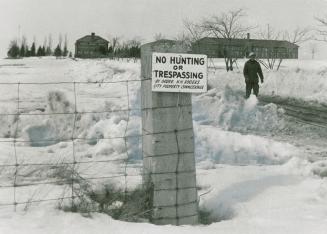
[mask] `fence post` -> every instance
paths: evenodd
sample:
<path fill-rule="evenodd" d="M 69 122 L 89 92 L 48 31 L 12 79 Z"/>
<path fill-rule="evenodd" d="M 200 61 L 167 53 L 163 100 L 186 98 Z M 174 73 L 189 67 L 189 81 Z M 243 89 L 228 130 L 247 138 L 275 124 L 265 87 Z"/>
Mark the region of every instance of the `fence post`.
<path fill-rule="evenodd" d="M 141 88 L 142 118 L 143 175 L 143 183 L 147 188 L 151 188 L 152 205 L 153 209 L 152 216 L 152 222 L 156 224 L 170 224 L 175 225 L 194 224 L 198 224 L 198 206 L 196 182 L 196 176 L 194 152 L 194 142 L 193 131 L 191 94 L 187 93 L 152 92 L 151 86 L 152 66 L 152 52 L 173 53 L 187 53 L 186 47 L 179 42 L 168 40 L 161 40 L 150 43 L 141 46 L 141 77 L 142 81 Z"/>

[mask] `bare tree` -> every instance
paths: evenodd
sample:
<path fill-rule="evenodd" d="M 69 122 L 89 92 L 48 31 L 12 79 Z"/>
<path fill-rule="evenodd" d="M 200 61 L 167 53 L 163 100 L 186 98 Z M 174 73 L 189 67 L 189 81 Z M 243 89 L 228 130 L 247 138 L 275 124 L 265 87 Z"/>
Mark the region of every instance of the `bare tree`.
<path fill-rule="evenodd" d="M 156 41 L 160 40 L 165 39 L 165 36 L 161 33 L 156 33 L 154 36 L 154 40 Z"/>
<path fill-rule="evenodd" d="M 277 40 L 281 38 L 282 32 L 280 31 L 278 31 L 274 28 L 269 25 L 271 24 L 267 24 L 267 27 L 265 29 L 261 29 L 258 33 L 259 38 L 267 40 Z"/>
<path fill-rule="evenodd" d="M 120 38 L 116 36 L 117 37 L 113 37 L 112 40 L 112 45 L 114 50 L 119 46 L 120 42 Z"/>
<path fill-rule="evenodd" d="M 52 54 L 52 45 L 53 41 L 52 36 L 50 33 L 48 36 L 48 46 L 47 44 L 45 53 L 48 57 L 49 56 Z"/>
<path fill-rule="evenodd" d="M 293 30 L 291 30 L 279 31 L 275 29 L 268 24 L 265 30 L 261 30 L 258 34 L 259 38 L 267 40 L 285 40 L 291 43 L 298 44 L 306 42 L 310 40 L 313 38 L 311 34 L 312 30 L 311 28 L 307 27 L 303 28 L 299 27 L 297 27 Z M 268 69 L 272 70 L 276 68 L 276 70 L 278 70 L 283 60 L 283 58 L 282 54 L 272 48 L 269 48 L 268 51 L 267 58 L 265 59 L 260 59 L 259 62 Z M 266 42 L 269 43 L 269 41 Z"/>
<path fill-rule="evenodd" d="M 182 32 L 178 34 L 177 35 L 174 39 L 181 42 L 187 46 L 189 48 L 191 48 L 192 42 L 191 44 L 191 40 L 189 36 L 189 35 L 184 32 Z"/>
<path fill-rule="evenodd" d="M 321 41 L 327 42 L 327 16 L 324 18 L 315 17 L 315 18 L 319 25 L 318 26 L 319 28 L 317 30 L 320 36 L 319 38 L 316 38 L 316 40 Z"/>
<path fill-rule="evenodd" d="M 195 43 L 205 35 L 205 32 L 201 26 L 187 19 L 184 19 L 183 22 L 184 27 L 184 31 L 178 35 L 176 39 L 183 42 L 188 48 L 191 48 L 194 43 Z"/>
<path fill-rule="evenodd" d="M 193 44 L 203 37 L 204 33 L 203 28 L 199 25 L 187 19 L 185 19 L 183 20 L 184 30 L 177 35 L 174 39 L 183 43 L 187 48 L 191 50 Z"/>
<path fill-rule="evenodd" d="M 45 37 L 43 43 L 43 48 L 45 49 L 47 47 L 47 43 L 48 43 L 47 37 Z"/>
<path fill-rule="evenodd" d="M 217 37 L 222 38 L 232 39 L 235 38 L 243 38 L 246 34 L 248 31 L 253 29 L 253 27 L 243 25 L 242 22 L 244 17 L 246 16 L 243 9 L 239 9 L 235 10 L 232 10 L 227 13 L 222 13 L 221 15 L 217 16 L 212 16 L 211 18 L 204 20 L 202 26 L 204 29 L 206 31 Z"/>
<path fill-rule="evenodd" d="M 63 37 L 61 33 L 59 35 L 58 44 L 61 49 L 62 47 L 62 45 Z"/>
<path fill-rule="evenodd" d="M 312 29 L 308 27 L 303 28 L 299 27 L 297 27 L 292 31 L 286 30 L 283 35 L 283 39 L 295 44 L 299 44 L 313 39 L 312 35 L 310 35 Z"/>
<path fill-rule="evenodd" d="M 130 47 L 134 47 L 141 46 L 142 40 L 141 38 L 136 36 L 137 37 L 135 37 L 132 39 L 127 41 L 127 43 Z"/>
<path fill-rule="evenodd" d="M 243 23 L 244 21 L 245 13 L 243 9 L 238 9 L 236 10 L 232 10 L 226 13 L 223 13 L 217 16 L 213 16 L 204 20 L 201 25 L 204 32 L 217 38 L 224 38 L 229 40 L 230 44 L 224 48 L 223 53 L 225 61 L 226 71 L 233 70 L 233 64 L 236 63 L 237 58 L 233 54 L 231 51 L 231 40 L 237 38 L 244 38 L 247 33 L 255 27 L 248 26 Z"/>
<path fill-rule="evenodd" d="M 186 33 L 185 33 L 190 39 L 190 40 L 192 43 L 200 39 L 204 36 L 205 32 L 201 26 L 187 19 L 184 19 L 183 22 L 184 27 L 186 31 Z"/>
<path fill-rule="evenodd" d="M 114 59 L 117 51 L 119 49 L 120 45 L 121 38 L 118 36 L 116 36 L 109 34 L 107 36 L 109 43 L 108 54 L 110 58 Z"/>
<path fill-rule="evenodd" d="M 26 49 L 27 45 L 27 39 L 25 35 L 23 35 L 21 41 L 21 47 L 20 49 L 21 57 L 25 57 L 28 49 L 27 47 Z"/>
<path fill-rule="evenodd" d="M 267 58 L 265 59 L 259 59 L 258 61 L 266 68 L 270 70 L 272 70 L 276 67 L 276 70 L 278 70 L 283 60 L 283 58 L 278 52 L 273 49 L 273 47 L 271 47 L 268 49 Z M 262 39 L 269 40 L 271 41 L 280 39 L 281 35 L 282 35 L 281 31 L 278 31 L 276 30 L 268 24 L 266 28 L 266 30 L 261 30 L 258 34 L 258 36 Z M 269 41 L 266 42 L 269 43 Z"/>
<path fill-rule="evenodd" d="M 48 46 L 52 51 L 53 41 L 51 32 L 48 36 Z"/>
<path fill-rule="evenodd" d="M 135 62 L 138 60 L 136 59 L 140 57 L 140 49 L 142 41 L 143 40 L 139 37 L 134 37 L 133 39 L 129 40 L 126 42 L 128 51 L 129 52 L 129 56 L 133 58 L 134 62 Z M 129 59 L 128 60 L 129 62 Z"/>
<path fill-rule="evenodd" d="M 120 42 L 120 37 L 116 36 L 108 36 L 110 44 L 110 46 L 112 50 L 113 53 L 119 46 Z"/>
<path fill-rule="evenodd" d="M 63 51 L 63 56 L 66 57 L 67 57 L 68 53 L 68 43 L 67 34 L 65 34 L 64 39 L 64 47 L 62 53 Z"/>

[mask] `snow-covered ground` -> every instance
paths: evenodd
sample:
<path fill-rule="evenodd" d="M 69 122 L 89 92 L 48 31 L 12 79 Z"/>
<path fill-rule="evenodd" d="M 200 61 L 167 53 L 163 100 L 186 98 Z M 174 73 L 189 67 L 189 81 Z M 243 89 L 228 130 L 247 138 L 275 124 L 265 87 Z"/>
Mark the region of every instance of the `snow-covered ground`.
<path fill-rule="evenodd" d="M 130 223 L 114 220 L 105 214 L 93 213 L 91 217 L 85 217 L 81 214 L 65 212 L 57 209 L 58 202 L 18 205 L 15 213 L 12 206 L 1 206 L 14 201 L 23 202 L 31 200 L 48 199 L 71 195 L 67 187 L 56 184 L 25 186 L 14 188 L 4 186 L 13 184 L 14 167 L 0 167 L 0 233 L 111 233 L 119 234 L 132 233 L 252 233 L 268 234 L 285 233 L 324 234 L 327 229 L 327 161 L 316 161 L 308 160 L 314 152 L 310 147 L 316 129 L 296 129 L 296 133 L 292 138 L 287 136 L 290 130 L 298 127 L 285 118 L 283 110 L 272 104 L 261 106 L 253 96 L 245 102 L 242 94 L 244 87 L 240 60 L 238 69 L 231 73 L 224 72 L 222 61 L 215 61 L 216 69 L 210 69 L 209 84 L 212 88 L 207 94 L 193 95 L 193 112 L 197 166 L 197 177 L 201 209 L 210 211 L 213 218 L 221 221 L 209 225 L 189 226 L 157 226 L 147 223 Z M 140 134 L 140 81 L 140 64 L 126 61 L 96 60 L 77 60 L 48 58 L 18 60 L 0 60 L 0 83 L 22 82 L 18 84 L 0 84 L 0 114 L 16 113 L 18 87 L 20 95 L 20 111 L 28 115 L 21 115 L 18 125 L 14 115 L 1 115 L 0 141 L 9 141 L 17 132 L 16 156 L 12 142 L 0 142 L 0 164 L 15 164 L 17 159 L 19 164 L 48 163 L 58 165 L 65 162 L 73 162 L 72 147 L 76 150 L 75 160 L 88 163 L 75 168 L 81 176 L 88 178 L 104 177 L 125 172 L 123 163 L 129 155 L 127 187 L 131 189 L 141 183 L 140 170 L 141 166 L 140 141 L 132 137 L 125 143 L 121 136 L 134 136 Z M 261 93 L 268 95 L 277 95 L 327 104 L 327 65 L 322 61 L 294 61 L 284 61 L 279 72 L 265 72 L 265 82 L 261 87 Z M 45 165 L 18 167 L 17 183 L 31 183 L 41 181 L 55 181 L 62 171 Z M 124 186 L 124 178 L 105 178 L 94 181 L 94 186 L 102 186 L 108 182 Z M 73 136 L 85 140 L 76 140 L 73 147 L 71 141 L 64 142 L 60 139 L 69 139 Z M 61 84 L 39 85 L 30 83 L 57 82 Z M 83 113 L 74 121 L 74 109 Z M 128 115 L 126 111 L 118 111 L 129 107 L 135 109 Z M 315 146 L 316 150 L 324 151 L 324 145 Z M 86 81 L 98 82 L 94 84 L 79 83 Z M 297 143 L 309 142 L 306 146 Z M 66 112 L 72 113 L 68 115 L 59 114 Z"/>
<path fill-rule="evenodd" d="M 261 94 L 270 95 L 278 95 L 284 97 L 290 97 L 302 99 L 306 101 L 310 101 L 327 104 L 327 62 L 323 60 L 284 60 L 281 65 L 280 69 L 277 71 L 268 71 L 262 66 L 265 78 L 265 82 L 261 85 Z M 209 76 L 213 78 L 209 80 L 209 85 L 215 87 L 224 88 L 227 84 L 234 90 L 244 90 L 244 79 L 242 75 L 245 60 L 238 60 L 238 65 L 235 69 L 235 72 L 226 73 L 223 60 L 215 60 L 208 64 L 212 67 Z"/>

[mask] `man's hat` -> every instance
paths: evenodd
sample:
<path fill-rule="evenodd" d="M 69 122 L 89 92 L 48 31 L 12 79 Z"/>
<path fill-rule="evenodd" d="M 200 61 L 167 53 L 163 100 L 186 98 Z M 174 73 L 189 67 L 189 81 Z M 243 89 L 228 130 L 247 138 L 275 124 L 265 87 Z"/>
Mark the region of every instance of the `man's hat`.
<path fill-rule="evenodd" d="M 257 55 L 253 52 L 250 52 L 249 55 L 249 57 L 255 57 Z"/>

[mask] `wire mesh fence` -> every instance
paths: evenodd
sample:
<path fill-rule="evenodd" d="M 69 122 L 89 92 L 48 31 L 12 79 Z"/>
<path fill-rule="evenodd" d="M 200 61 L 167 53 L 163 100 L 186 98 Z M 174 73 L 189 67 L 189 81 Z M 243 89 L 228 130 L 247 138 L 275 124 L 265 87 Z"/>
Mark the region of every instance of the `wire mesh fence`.
<path fill-rule="evenodd" d="M 100 82 L 48 82 L 38 83 L 32 82 L 0 83 L 1 90 L 7 91 L 0 101 L 1 105 L 0 118 L 3 126 L 0 141 L 2 150 L 0 160 L 0 207 L 11 206 L 15 209 L 20 205 L 28 205 L 43 202 L 69 200 L 74 207 L 75 200 L 81 196 L 80 192 L 81 181 L 96 187 L 101 180 L 101 185 L 119 182 L 123 188 L 124 193 L 129 193 L 128 182 L 130 177 L 137 177 L 138 183 L 142 174 L 141 167 L 141 153 L 140 140 L 142 136 L 140 118 L 141 107 L 132 108 L 131 103 L 135 99 L 139 98 L 136 92 L 139 88 L 140 80 L 124 80 L 122 81 Z M 130 115 L 133 115 L 134 126 L 130 126 Z M 113 129 L 106 127 L 108 123 L 112 125 Z M 97 124 L 99 129 L 92 129 Z M 131 98 L 130 90 L 134 92 Z M 89 131 L 94 131 L 90 135 Z M 139 121 L 136 125 L 135 120 Z M 109 128 L 104 130 L 100 128 Z"/>
<path fill-rule="evenodd" d="M 4 199 L 0 199 L 0 207 L 26 208 L 34 204 L 45 202 L 53 202 L 60 206 L 64 203 L 73 208 L 86 198 L 84 193 L 108 196 L 108 185 L 119 185 L 119 194 L 124 194 L 122 200 L 127 199 L 128 195 L 132 194 L 136 186 L 142 184 L 142 153 L 141 140 L 142 136 L 170 133 L 174 135 L 178 146 L 177 134 L 176 130 L 166 131 L 155 133 L 148 133 L 142 127 L 140 97 L 140 90 L 141 80 L 120 80 L 108 82 L 48 82 L 38 83 L 32 82 L 0 83 L 0 89 L 8 91 L 0 100 L 1 107 L 0 118 L 6 128 L 1 133 L 0 142 L 2 153 L 0 159 L 0 196 Z M 176 169 L 170 173 L 176 175 L 176 189 L 179 189 L 178 175 L 186 174 L 194 171 L 180 171 Z M 180 167 L 180 156 L 192 153 L 178 148 L 178 159 L 176 168 Z M 148 213 L 161 207 L 146 207 L 141 213 Z M 172 154 L 147 155 L 144 157 L 168 157 Z M 179 110 L 185 106 L 190 105 L 177 102 Z M 189 132 L 190 128 L 178 129 L 178 132 Z M 180 217 L 177 213 L 177 207 L 189 204 L 176 204 L 176 217 Z M 154 174 L 167 174 L 167 172 L 150 172 Z M 89 212 L 100 210 L 88 207 Z M 159 109 L 169 108 L 177 106 L 166 106 Z M 161 180 L 165 184 L 165 176 Z M 178 111 L 179 119 L 182 112 Z M 179 198 L 176 193 L 176 203 Z M 135 215 L 131 213 L 123 216 Z M 114 196 L 113 200 L 118 198 Z"/>

